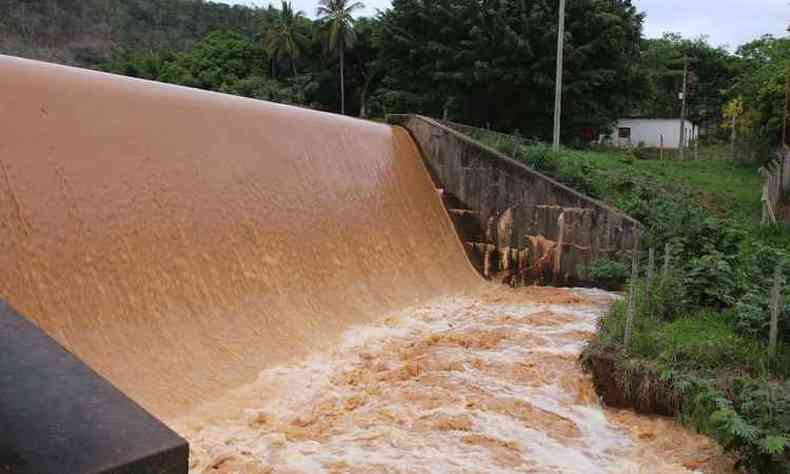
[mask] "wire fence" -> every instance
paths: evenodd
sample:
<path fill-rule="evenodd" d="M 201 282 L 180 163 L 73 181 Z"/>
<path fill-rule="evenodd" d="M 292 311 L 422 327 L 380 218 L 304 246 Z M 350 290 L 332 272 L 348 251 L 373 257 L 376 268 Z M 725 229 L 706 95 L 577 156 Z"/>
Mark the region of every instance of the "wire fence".
<path fill-rule="evenodd" d="M 762 199 L 763 205 L 762 224 L 775 224 L 781 221 L 788 222 L 788 214 L 781 211 L 787 200 L 790 193 L 790 148 L 784 147 L 777 152 L 775 159 L 770 162 L 764 167 L 760 168 L 760 172 L 765 180 L 763 187 Z"/>

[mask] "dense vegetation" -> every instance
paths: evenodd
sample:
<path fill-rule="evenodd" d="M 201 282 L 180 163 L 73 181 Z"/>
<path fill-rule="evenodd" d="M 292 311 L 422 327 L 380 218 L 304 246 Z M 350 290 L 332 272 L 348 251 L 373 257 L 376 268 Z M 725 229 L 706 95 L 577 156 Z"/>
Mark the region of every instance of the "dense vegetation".
<path fill-rule="evenodd" d="M 547 139 L 551 131 L 556 43 L 557 1 L 543 0 L 394 0 L 391 8 L 372 18 L 353 18 L 359 2 L 326 0 L 322 11 L 297 12 L 287 3 L 275 7 L 257 8 L 196 0 L 7 0 L 0 3 L 0 52 L 95 68 L 127 75 L 334 111 L 341 111 L 363 116 L 379 116 L 396 112 L 415 112 L 503 130 L 519 130 L 526 136 Z M 790 39 L 766 36 L 739 47 L 734 54 L 711 45 L 703 38 L 687 39 L 671 34 L 659 39 L 642 38 L 643 16 L 629 0 L 576 0 L 568 4 L 566 32 L 563 141 L 579 145 L 623 115 L 678 117 L 683 65 L 689 63 L 689 117 L 702 126 L 708 138 L 726 139 L 735 114 L 742 154 L 765 158 L 780 138 L 785 74 L 790 57 Z M 339 4 L 345 13 L 337 14 Z"/>

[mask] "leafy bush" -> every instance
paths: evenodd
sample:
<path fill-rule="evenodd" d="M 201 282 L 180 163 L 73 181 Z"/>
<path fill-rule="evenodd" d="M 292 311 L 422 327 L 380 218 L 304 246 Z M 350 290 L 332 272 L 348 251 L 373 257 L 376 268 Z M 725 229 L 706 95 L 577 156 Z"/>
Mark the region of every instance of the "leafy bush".
<path fill-rule="evenodd" d="M 531 167 L 539 171 L 550 174 L 556 172 L 558 164 L 554 157 L 553 152 L 550 146 L 543 144 L 536 144 L 525 147 L 526 152 L 521 156 L 523 156 L 522 160 L 526 162 Z"/>
<path fill-rule="evenodd" d="M 687 293 L 698 305 L 719 308 L 729 307 L 737 301 L 738 289 L 734 267 L 734 257 L 714 250 L 691 261 L 684 280 L 687 287 Z"/>
<path fill-rule="evenodd" d="M 731 314 L 734 320 L 734 325 L 738 331 L 759 340 L 764 341 L 768 339 L 770 319 L 770 313 L 768 305 L 769 297 L 769 292 L 758 288 L 755 288 L 750 291 L 741 297 L 735 305 Z M 785 341 L 790 341 L 790 301 L 787 301 L 784 305 L 779 321 L 780 338 Z"/>
<path fill-rule="evenodd" d="M 658 277 L 652 289 L 651 315 L 661 320 L 670 321 L 687 313 L 692 311 L 693 303 L 689 298 L 686 285 L 677 272 L 670 271 L 668 275 L 663 275 Z"/>
<path fill-rule="evenodd" d="M 622 262 L 605 258 L 598 260 L 591 265 L 584 268 L 584 273 L 590 281 L 602 283 L 608 287 L 620 287 L 628 280 L 630 272 L 629 266 Z"/>

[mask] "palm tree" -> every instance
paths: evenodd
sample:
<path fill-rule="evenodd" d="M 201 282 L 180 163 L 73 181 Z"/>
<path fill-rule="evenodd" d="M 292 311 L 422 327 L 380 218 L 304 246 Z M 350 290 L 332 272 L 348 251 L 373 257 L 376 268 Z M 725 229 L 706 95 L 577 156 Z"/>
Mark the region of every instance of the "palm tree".
<path fill-rule="evenodd" d="M 317 10 L 317 14 L 324 23 L 326 39 L 326 44 L 329 50 L 338 52 L 340 60 L 340 79 L 341 113 L 345 113 L 344 67 L 344 57 L 345 49 L 353 46 L 356 38 L 355 32 L 353 28 L 354 20 L 352 13 L 356 10 L 364 8 L 364 4 L 359 1 L 339 0 L 320 0 Z"/>
<path fill-rule="evenodd" d="M 296 65 L 296 61 L 301 53 L 301 48 L 306 42 L 306 38 L 299 32 L 299 25 L 304 16 L 302 11 L 294 11 L 290 1 L 282 1 L 282 8 L 277 18 L 273 27 L 267 31 L 264 37 L 264 48 L 272 59 L 272 74 L 275 75 L 276 63 L 284 58 L 288 58 L 291 64 L 294 76 L 297 76 Z"/>

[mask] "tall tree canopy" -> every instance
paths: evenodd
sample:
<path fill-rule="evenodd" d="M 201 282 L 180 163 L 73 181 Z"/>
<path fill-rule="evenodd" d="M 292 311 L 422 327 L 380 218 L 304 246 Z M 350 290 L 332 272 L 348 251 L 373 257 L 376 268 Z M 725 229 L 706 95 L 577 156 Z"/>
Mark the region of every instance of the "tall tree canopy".
<path fill-rule="evenodd" d="M 277 64 L 284 59 L 288 59 L 295 77 L 297 75 L 296 62 L 302 51 L 309 41 L 303 33 L 304 12 L 294 10 L 291 2 L 283 1 L 281 11 L 272 13 L 276 19 L 274 23 L 264 34 L 264 47 L 272 59 L 272 76 L 276 75 Z"/>
<path fill-rule="evenodd" d="M 721 112 L 726 100 L 725 93 L 733 83 L 735 62 L 733 58 L 727 50 L 711 46 L 705 38 L 685 39 L 677 34 L 666 34 L 661 38 L 644 40 L 642 44 L 642 68 L 647 75 L 648 83 L 647 95 L 635 112 L 639 115 L 658 118 L 674 118 L 680 116 L 681 102 L 678 97 L 682 90 L 684 66 L 688 65 L 687 103 L 688 119 L 700 125 L 708 132 L 715 132 L 722 118 Z"/>
<path fill-rule="evenodd" d="M 346 49 L 352 47 L 356 39 L 354 28 L 354 11 L 364 8 L 364 4 L 358 1 L 340 0 L 319 0 L 317 13 L 322 21 L 326 44 L 329 51 L 336 51 L 340 59 L 340 81 L 341 113 L 345 113 L 345 104 L 344 59 Z"/>
<path fill-rule="evenodd" d="M 446 109 L 450 118 L 476 124 L 485 124 L 504 129 L 518 129 L 532 135 L 547 137 L 551 133 L 558 8 L 558 2 L 548 0 L 394 0 L 392 8 L 383 14 L 381 40 L 383 68 L 389 71 L 379 96 L 387 111 L 416 110 L 440 117 Z M 566 134 L 581 127 L 605 125 L 635 106 L 643 87 L 644 78 L 638 69 L 642 18 L 629 0 L 576 0 L 568 3 L 565 38 L 564 129 Z"/>
<path fill-rule="evenodd" d="M 767 35 L 737 48 L 737 77 L 734 85 L 729 92 L 729 97 L 738 97 L 743 101 L 744 113 L 742 125 L 749 136 L 770 145 L 780 141 L 783 126 L 785 99 L 785 87 L 790 78 L 790 37 L 778 38 Z"/>

